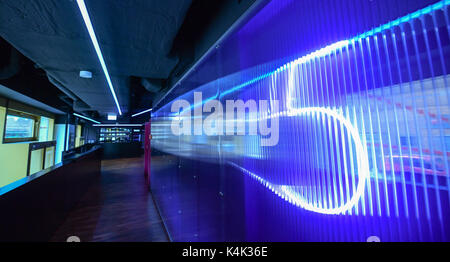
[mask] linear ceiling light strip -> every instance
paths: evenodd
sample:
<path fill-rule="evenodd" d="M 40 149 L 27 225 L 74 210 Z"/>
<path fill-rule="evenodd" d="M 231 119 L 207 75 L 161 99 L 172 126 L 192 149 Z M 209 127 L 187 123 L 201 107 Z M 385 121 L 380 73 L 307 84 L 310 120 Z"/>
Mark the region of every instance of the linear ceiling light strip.
<path fill-rule="evenodd" d="M 143 125 L 144 124 L 105 124 L 97 123 L 99 124 L 95 124 L 92 126 L 99 127 L 139 127 Z"/>
<path fill-rule="evenodd" d="M 118 110 L 119 115 L 122 115 L 122 112 L 112 83 L 105 63 L 103 56 L 101 51 L 90 19 L 84 0 L 77 0 L 77 3 L 83 18 L 85 24 L 97 55 L 104 73 L 110 90 Z"/>
<path fill-rule="evenodd" d="M 142 114 L 152 111 L 152 108 L 146 110 L 132 115 L 132 117 L 135 117 Z"/>
<path fill-rule="evenodd" d="M 96 124 L 100 124 L 101 123 L 92 119 L 76 113 L 73 113 L 73 115 L 78 117 L 92 122 Z"/>

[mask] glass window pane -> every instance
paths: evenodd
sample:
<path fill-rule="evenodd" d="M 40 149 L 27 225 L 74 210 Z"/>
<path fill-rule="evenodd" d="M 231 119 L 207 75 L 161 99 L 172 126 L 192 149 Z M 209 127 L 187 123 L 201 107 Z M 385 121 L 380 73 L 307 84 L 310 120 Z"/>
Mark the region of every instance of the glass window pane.
<path fill-rule="evenodd" d="M 7 115 L 7 119 L 6 128 L 5 138 L 29 138 L 33 137 L 34 133 L 34 120 L 29 118 L 22 117 L 11 115 Z"/>

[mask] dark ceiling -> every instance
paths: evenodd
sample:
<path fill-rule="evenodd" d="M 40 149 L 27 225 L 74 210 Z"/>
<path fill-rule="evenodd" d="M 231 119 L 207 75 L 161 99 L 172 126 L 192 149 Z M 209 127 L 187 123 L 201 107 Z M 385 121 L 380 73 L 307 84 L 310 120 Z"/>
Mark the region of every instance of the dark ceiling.
<path fill-rule="evenodd" d="M 209 47 L 231 23 L 254 1 L 225 0 L 85 0 L 91 20 L 122 110 L 125 116 L 150 107 L 154 99 L 167 91 L 171 79 L 179 77 L 199 56 L 199 46 Z M 72 110 L 90 115 L 103 117 L 108 113 L 116 113 L 117 111 L 103 72 L 75 0 L 0 0 L 0 47 L 0 84 L 15 86 L 25 92 L 41 98 L 67 112 Z M 79 78 L 80 70 L 92 71 L 92 79 Z M 229 13 L 233 5 L 239 6 L 232 16 L 219 16 L 224 9 Z M 32 78 L 25 81 L 29 86 L 23 88 L 24 82 L 23 78 Z M 22 55 L 15 53 L 14 49 L 18 50 Z M 211 25 L 219 25 L 211 30 Z M 29 88 L 37 89 L 30 92 Z M 8 47 L 10 43 L 14 48 Z"/>

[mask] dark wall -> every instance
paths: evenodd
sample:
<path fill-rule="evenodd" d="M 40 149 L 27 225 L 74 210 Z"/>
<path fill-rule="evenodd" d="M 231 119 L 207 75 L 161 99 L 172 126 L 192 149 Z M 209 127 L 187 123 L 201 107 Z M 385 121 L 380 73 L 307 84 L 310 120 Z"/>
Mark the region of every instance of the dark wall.
<path fill-rule="evenodd" d="M 109 159 L 135 157 L 140 157 L 143 153 L 142 143 L 140 142 L 133 142 L 129 143 L 106 143 L 102 144 L 103 150 L 102 160 L 103 159 Z"/>
<path fill-rule="evenodd" d="M 1 212 L 0 221 L 0 241 L 49 241 L 59 226 L 63 223 L 69 212 L 77 203 L 89 187 L 91 185 L 97 182 L 100 175 L 101 165 L 100 159 L 101 149 L 99 148 L 83 155 L 67 164 L 55 167 L 50 170 L 43 171 L 27 178 L 23 185 L 17 187 L 6 193 L 0 194 L 0 208 Z"/>

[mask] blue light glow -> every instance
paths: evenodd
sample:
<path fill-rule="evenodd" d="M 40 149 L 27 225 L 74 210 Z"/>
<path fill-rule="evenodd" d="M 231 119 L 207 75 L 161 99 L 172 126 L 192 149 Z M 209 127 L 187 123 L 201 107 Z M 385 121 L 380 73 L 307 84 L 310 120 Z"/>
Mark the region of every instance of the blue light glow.
<path fill-rule="evenodd" d="M 323 10 L 323 4 L 338 5 L 348 2 L 325 1 L 318 4 L 293 0 L 280 7 L 274 4 L 230 40 L 228 50 L 225 44 L 193 75 L 187 77 L 189 85 L 181 87 L 185 90 L 194 82 L 200 85 L 152 112 L 152 148 L 161 152 L 171 160 L 164 172 L 155 171 L 153 188 L 158 201 L 167 210 L 190 193 L 198 205 L 219 206 L 216 212 L 228 212 L 228 206 L 243 206 L 246 222 L 244 231 L 260 241 L 268 231 L 276 239 L 327 241 L 365 241 L 361 236 L 367 234 L 380 236 L 387 241 L 432 241 L 449 239 L 450 159 L 448 132 L 450 126 L 449 107 L 450 89 L 448 84 L 449 58 L 449 0 L 440 1 L 418 11 L 403 6 L 389 15 L 382 14 L 378 21 L 392 21 L 385 24 L 368 26 L 364 16 L 373 12 L 370 5 L 362 4 L 361 13 L 358 25 L 347 29 L 347 12 Z M 180 112 L 171 112 L 171 103 L 179 99 L 186 100 L 189 105 L 185 110 L 203 111 L 202 106 L 214 98 L 223 105 L 229 100 L 278 101 L 279 110 L 268 104 L 268 108 L 226 118 L 226 122 L 245 123 L 250 128 L 264 124 L 280 123 L 279 143 L 272 147 L 262 146 L 261 139 L 266 135 L 191 135 L 187 132 L 179 137 L 171 132 L 171 122 Z M 201 117 L 184 114 L 184 119 L 193 121 L 210 117 L 209 111 Z M 216 191 L 224 192 L 226 198 L 212 204 Z M 329 23 L 321 20 L 325 16 L 340 22 L 327 28 Z M 176 222 L 184 226 L 190 218 L 180 215 Z M 188 178 L 193 172 L 202 178 L 192 181 Z M 241 214 L 233 209 L 231 218 L 236 220 Z M 194 92 L 202 92 L 202 98 L 195 99 Z M 172 229 L 179 233 L 180 229 L 170 221 Z M 361 35 L 355 28 L 367 28 Z M 189 206 L 184 201 L 180 201 L 180 207 Z M 390 4 L 388 0 L 382 0 L 380 4 Z M 354 35 L 347 40 L 333 42 Z M 210 75 L 216 69 L 215 78 Z"/>
<path fill-rule="evenodd" d="M 326 56 L 331 54 L 347 46 L 352 43 L 375 35 L 391 28 L 408 22 L 413 19 L 415 19 L 421 15 L 429 14 L 429 13 L 442 8 L 446 6 L 450 5 L 450 0 L 443 0 L 429 7 L 424 8 L 413 13 L 407 15 L 363 33 L 348 40 L 343 40 L 329 45 L 297 59 L 281 66 L 275 70 L 262 75 L 261 75 L 221 93 L 221 97 L 228 95 L 241 89 L 245 87 L 253 84 L 274 74 L 274 73 L 281 72 L 300 64 L 303 64 L 312 60 Z"/>
<path fill-rule="evenodd" d="M 278 185 L 271 183 L 258 175 L 233 162 L 228 162 L 233 166 L 243 171 L 271 190 L 280 197 L 290 203 L 310 211 L 325 214 L 343 214 L 353 208 L 358 202 L 364 193 L 366 183 L 366 179 L 370 177 L 369 170 L 369 162 L 367 156 L 367 150 L 360 138 L 358 130 L 351 124 L 351 122 L 339 113 L 328 108 L 314 107 L 305 108 L 292 109 L 287 112 L 281 112 L 278 114 L 272 114 L 269 118 L 278 117 L 281 115 L 286 115 L 290 117 L 296 117 L 304 115 L 319 114 L 333 118 L 340 122 L 350 134 L 353 140 L 356 149 L 358 182 L 356 187 L 356 191 L 342 204 L 334 207 L 324 208 L 316 205 L 318 203 L 312 203 L 308 201 L 307 197 L 303 197 L 294 191 L 295 187 L 287 185 Z"/>

